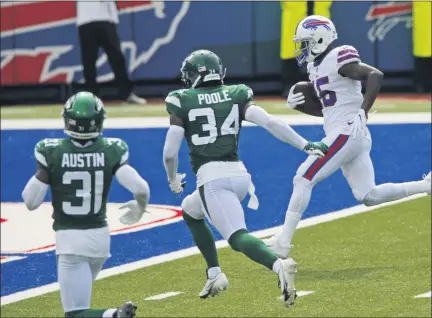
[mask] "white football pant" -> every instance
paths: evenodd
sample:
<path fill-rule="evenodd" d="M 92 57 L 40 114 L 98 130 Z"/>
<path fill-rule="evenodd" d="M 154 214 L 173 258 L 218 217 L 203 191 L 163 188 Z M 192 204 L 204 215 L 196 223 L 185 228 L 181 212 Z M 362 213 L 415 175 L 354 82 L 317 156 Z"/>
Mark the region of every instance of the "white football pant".
<path fill-rule="evenodd" d="M 64 311 L 65 312 L 90 309 L 92 287 L 93 283 L 107 258 L 97 258 L 75 255 L 62 254 L 57 256 L 57 264 L 58 280 L 60 287 L 61 300 Z"/>
<path fill-rule="evenodd" d="M 206 217 L 211 224 L 218 230 L 225 240 L 228 240 L 231 235 L 241 229 L 246 229 L 244 211 L 241 202 L 245 197 L 248 191 L 251 180 L 249 175 L 218 179 L 206 183 L 183 200 L 182 205 L 182 210 L 194 219 L 203 219 Z"/>
<path fill-rule="evenodd" d="M 326 137 L 322 141 L 329 145 L 329 150 L 325 157 L 321 158 L 314 156 L 309 156 L 303 164 L 298 169 L 293 181 L 294 187 L 286 215 L 285 221 L 281 235 L 279 237 L 279 244 L 284 247 L 290 246 L 294 231 L 309 203 L 313 187 L 319 182 L 332 174 L 341 168 L 343 173 L 351 188 L 354 196 L 357 200 L 369 206 L 400 199 L 411 195 L 428 191 L 429 184 L 423 181 L 411 182 L 396 184 L 389 183 L 376 186 L 373 164 L 370 157 L 371 143 L 369 132 L 366 137 L 360 136 L 353 140 L 352 136 L 340 134 Z"/>

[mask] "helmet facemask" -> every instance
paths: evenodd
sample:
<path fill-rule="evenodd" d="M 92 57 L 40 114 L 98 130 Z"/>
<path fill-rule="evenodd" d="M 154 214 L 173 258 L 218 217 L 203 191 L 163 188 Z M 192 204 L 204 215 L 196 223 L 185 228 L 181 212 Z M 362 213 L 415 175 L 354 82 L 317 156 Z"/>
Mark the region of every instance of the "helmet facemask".
<path fill-rule="evenodd" d="M 294 39 L 294 42 L 295 50 L 294 54 L 297 60 L 298 65 L 300 66 L 304 64 L 305 63 L 313 62 L 316 56 L 313 55 L 312 50 L 316 42 L 312 39 L 300 39 L 298 40 Z"/>

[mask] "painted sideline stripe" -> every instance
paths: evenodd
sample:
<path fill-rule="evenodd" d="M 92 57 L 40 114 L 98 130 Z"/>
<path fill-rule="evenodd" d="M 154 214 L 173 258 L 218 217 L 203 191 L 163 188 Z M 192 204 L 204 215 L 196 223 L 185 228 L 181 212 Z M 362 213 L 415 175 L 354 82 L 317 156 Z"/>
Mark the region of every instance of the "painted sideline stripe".
<path fill-rule="evenodd" d="M 296 293 L 297 297 L 301 297 L 312 294 L 313 293 L 315 292 L 313 291 L 297 291 Z M 280 296 L 278 297 L 276 298 L 282 300 L 284 296 Z"/>
<path fill-rule="evenodd" d="M 185 249 L 161 255 L 106 269 L 101 271 L 97 278 L 97 280 L 147 267 L 198 254 L 200 253 L 197 247 L 193 247 Z M 374 207 L 367 207 L 363 205 L 359 205 L 349 208 L 301 220 L 297 229 L 308 227 L 350 216 L 367 212 L 386 206 L 392 205 L 426 196 L 424 193 L 400 200 L 382 204 Z M 42 286 L 1 297 L 1 306 L 42 295 L 59 290 L 59 283 L 52 283 L 47 285 Z M 282 226 L 275 227 L 250 233 L 259 238 L 271 236 L 279 232 Z M 216 242 L 216 248 L 228 247 L 227 241 L 221 240 Z"/>
<path fill-rule="evenodd" d="M 426 292 L 426 293 L 415 296 L 415 298 L 432 298 L 432 291 L 428 291 L 430 292 Z"/>
<path fill-rule="evenodd" d="M 145 298 L 144 300 L 159 300 L 164 299 L 170 297 L 177 296 L 175 295 L 183 294 L 183 292 L 168 292 L 166 293 L 160 294 L 153 296 Z"/>
<path fill-rule="evenodd" d="M 103 126 L 108 129 L 135 128 L 165 128 L 169 126 L 169 117 L 145 117 L 139 118 L 134 117 L 130 118 L 107 118 Z M 64 121 L 59 117 L 58 119 L 9 119 L 1 120 L 1 130 L 9 130 L 16 129 L 20 130 L 31 129 L 64 129 Z M 368 124 L 386 124 L 409 123 L 431 123 L 431 118 L 430 113 L 405 113 L 383 114 L 377 113 L 370 117 Z M 323 124 L 323 118 L 300 114 L 298 115 L 276 115 L 291 125 L 319 125 Z M 254 126 L 254 124 L 245 121 L 243 126 Z"/>

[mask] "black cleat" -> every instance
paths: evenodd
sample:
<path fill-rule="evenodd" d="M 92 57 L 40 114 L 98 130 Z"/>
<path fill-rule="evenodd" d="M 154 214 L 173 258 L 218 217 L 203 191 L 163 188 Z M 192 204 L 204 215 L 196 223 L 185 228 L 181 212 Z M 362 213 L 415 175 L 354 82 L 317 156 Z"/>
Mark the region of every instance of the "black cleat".
<path fill-rule="evenodd" d="M 120 318 L 131 318 L 135 316 L 135 313 L 137 309 L 137 306 L 131 302 L 129 301 L 118 308 L 116 313 L 115 317 Z"/>

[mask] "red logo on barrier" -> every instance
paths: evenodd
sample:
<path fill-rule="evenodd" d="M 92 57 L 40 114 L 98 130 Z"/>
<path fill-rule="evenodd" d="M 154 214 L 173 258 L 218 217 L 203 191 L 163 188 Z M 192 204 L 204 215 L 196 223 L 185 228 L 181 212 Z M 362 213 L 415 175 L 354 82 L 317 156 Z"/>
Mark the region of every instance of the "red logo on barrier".
<path fill-rule="evenodd" d="M 368 37 L 371 42 L 378 40 L 383 40 L 388 32 L 395 26 L 400 23 L 405 23 L 406 28 L 412 28 L 412 3 L 402 2 L 389 2 L 389 3 L 374 5 L 371 6 L 365 18 L 367 22 L 368 21 L 375 21 L 368 33 Z"/>

